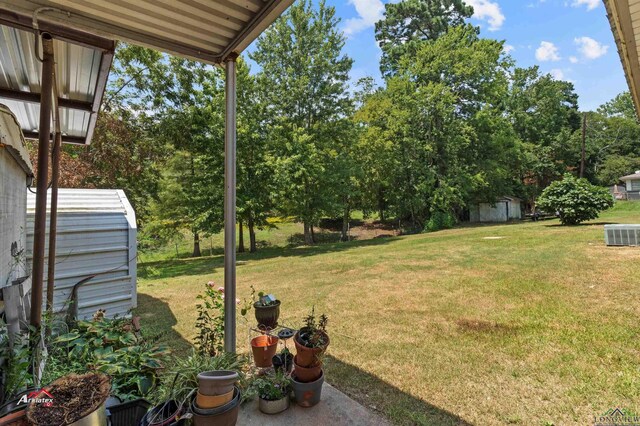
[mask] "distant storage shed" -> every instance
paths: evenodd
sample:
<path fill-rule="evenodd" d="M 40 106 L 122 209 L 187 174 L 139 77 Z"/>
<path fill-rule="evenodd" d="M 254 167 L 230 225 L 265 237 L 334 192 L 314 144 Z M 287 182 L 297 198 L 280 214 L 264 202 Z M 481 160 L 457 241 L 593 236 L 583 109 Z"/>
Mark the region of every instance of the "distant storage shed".
<path fill-rule="evenodd" d="M 124 315 L 137 305 L 136 280 L 137 229 L 134 211 L 122 190 L 88 189 L 59 189 L 58 208 L 54 306 L 55 311 L 59 312 L 65 309 L 72 298 L 74 286 L 86 278 L 94 277 L 77 287 L 77 318 L 89 318 L 99 309 L 106 309 L 107 316 Z M 33 245 L 33 221 L 35 210 L 35 194 L 29 193 L 27 203 L 28 239 L 27 246 L 30 250 Z M 28 256 L 30 261 L 32 255 L 29 251 Z M 44 286 L 46 290 L 46 273 Z"/>
<path fill-rule="evenodd" d="M 480 203 L 470 206 L 470 222 L 477 223 L 507 222 L 510 220 L 518 220 L 522 219 L 521 200 L 515 197 L 503 197 L 494 204 L 488 203 Z"/>

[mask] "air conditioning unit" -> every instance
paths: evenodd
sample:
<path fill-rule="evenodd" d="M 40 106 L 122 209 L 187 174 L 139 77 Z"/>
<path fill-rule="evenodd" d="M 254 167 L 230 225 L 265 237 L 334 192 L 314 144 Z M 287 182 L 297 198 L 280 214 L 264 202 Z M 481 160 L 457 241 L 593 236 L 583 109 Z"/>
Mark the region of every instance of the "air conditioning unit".
<path fill-rule="evenodd" d="M 640 224 L 619 224 L 615 225 L 605 225 L 605 241 L 608 246 L 640 246 Z"/>

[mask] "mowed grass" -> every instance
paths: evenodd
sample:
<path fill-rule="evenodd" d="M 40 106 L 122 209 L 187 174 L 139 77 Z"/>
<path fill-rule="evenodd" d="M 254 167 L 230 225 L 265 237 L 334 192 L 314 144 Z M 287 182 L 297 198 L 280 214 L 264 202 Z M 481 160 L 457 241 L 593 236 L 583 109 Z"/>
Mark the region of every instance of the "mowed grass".
<path fill-rule="evenodd" d="M 398 424 L 507 424 L 540 425 L 593 424 L 593 417 L 617 406 L 640 414 L 640 248 L 607 248 L 603 238 L 603 223 L 640 223 L 640 203 L 619 203 L 597 221 L 578 227 L 561 227 L 556 220 L 534 223 L 465 227 L 435 233 L 310 247 L 267 249 L 254 255 L 238 255 L 238 298 L 248 297 L 250 285 L 274 293 L 282 300 L 281 322 L 296 327 L 313 306 L 329 316 L 331 341 L 326 362 L 327 381 Z M 148 334 L 156 334 L 179 350 L 185 349 L 195 334 L 195 297 L 209 279 L 222 283 L 222 257 L 216 256 L 207 259 L 170 261 L 140 266 L 138 313 Z M 239 319 L 238 349 L 248 351 L 249 330 Z"/>

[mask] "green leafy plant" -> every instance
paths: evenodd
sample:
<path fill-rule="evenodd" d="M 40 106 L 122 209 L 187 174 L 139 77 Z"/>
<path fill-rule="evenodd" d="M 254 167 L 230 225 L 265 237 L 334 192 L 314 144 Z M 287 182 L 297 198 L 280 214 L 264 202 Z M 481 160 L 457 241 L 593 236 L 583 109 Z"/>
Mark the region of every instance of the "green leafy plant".
<path fill-rule="evenodd" d="M 170 353 L 165 346 L 156 346 L 144 340 L 138 333 L 132 320 L 127 318 L 106 319 L 103 312 L 98 312 L 91 321 L 77 321 L 74 326 L 68 333 L 58 336 L 54 341 L 50 351 L 51 355 L 45 371 L 46 382 L 71 372 L 83 373 L 89 370 L 99 371 L 112 376 L 112 392 L 125 401 L 147 395 L 156 386 L 159 373 L 163 366 L 162 361 Z"/>
<path fill-rule="evenodd" d="M 326 328 L 328 321 L 328 317 L 324 314 L 321 315 L 318 320 L 316 320 L 315 307 L 313 307 L 311 312 L 304 320 L 305 326 L 300 330 L 298 340 L 299 343 L 309 348 L 314 348 L 325 347 L 328 342 L 328 336 L 326 332 Z"/>
<path fill-rule="evenodd" d="M 272 300 L 265 298 L 266 294 L 262 291 L 256 292 L 255 288 L 251 285 L 251 297 L 249 301 L 246 299 L 244 300 L 244 304 L 240 311 L 242 316 L 246 316 L 253 306 L 264 307 L 273 306 L 277 304 L 277 300 Z"/>
<path fill-rule="evenodd" d="M 289 377 L 281 371 L 277 371 L 277 372 L 259 377 L 253 380 L 248 393 L 251 396 L 257 395 L 259 398 L 270 401 L 276 401 L 288 397 L 291 389 L 291 381 Z"/>
<path fill-rule="evenodd" d="M 199 302 L 196 306 L 198 314 L 195 326 L 198 332 L 195 341 L 195 345 L 199 353 L 205 355 L 214 356 L 218 353 L 222 352 L 224 348 L 223 344 L 224 340 L 224 287 L 215 288 L 215 283 L 211 281 L 205 285 L 205 293 L 197 296 Z"/>
<path fill-rule="evenodd" d="M 212 357 L 206 354 L 202 354 L 193 349 L 190 354 L 186 356 L 176 356 L 172 358 L 170 363 L 171 367 L 162 375 L 161 383 L 153 394 L 152 399 L 157 402 L 164 401 L 168 399 L 174 399 L 178 401 L 185 401 L 188 397 L 198 386 L 197 376 L 200 372 L 218 370 L 229 370 L 238 372 L 240 376 L 239 382 L 241 387 L 247 387 L 245 375 L 243 373 L 248 364 L 247 359 L 243 356 L 224 352 Z"/>
<path fill-rule="evenodd" d="M 575 225 L 588 220 L 596 219 L 599 215 L 599 213 L 613 206 L 614 202 L 613 198 L 607 189 L 595 186 L 591 184 L 585 179 L 579 179 L 570 174 L 565 174 L 563 180 L 554 182 L 545 189 L 537 201 L 537 207 L 542 210 L 553 211 L 558 213 L 560 220 L 563 225 Z"/>
<path fill-rule="evenodd" d="M 33 376 L 30 372 L 33 360 L 32 352 L 28 332 L 14 334 L 11 339 L 6 324 L 0 320 L 0 363 L 2 366 L 2 388 L 3 392 L 0 396 L 0 403 L 26 389 L 34 383 Z"/>

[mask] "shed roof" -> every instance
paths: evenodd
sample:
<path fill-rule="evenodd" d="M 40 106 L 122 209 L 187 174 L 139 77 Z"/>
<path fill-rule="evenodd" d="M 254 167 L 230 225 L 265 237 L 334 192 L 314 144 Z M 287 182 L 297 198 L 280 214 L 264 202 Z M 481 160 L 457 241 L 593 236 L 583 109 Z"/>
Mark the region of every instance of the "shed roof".
<path fill-rule="evenodd" d="M 636 173 L 621 177 L 620 180 L 624 181 L 631 180 L 640 180 L 640 172 L 636 172 Z"/>
<path fill-rule="evenodd" d="M 129 203 L 123 191 L 115 189 L 68 189 L 60 188 L 58 194 L 58 213 L 63 213 L 86 212 L 98 212 L 119 213 L 128 214 L 133 212 Z M 27 213 L 32 215 L 35 211 L 36 196 L 32 193 L 28 193 L 27 202 Z M 50 208 L 51 197 L 49 195 L 48 199 L 47 210 L 51 209 Z"/>

